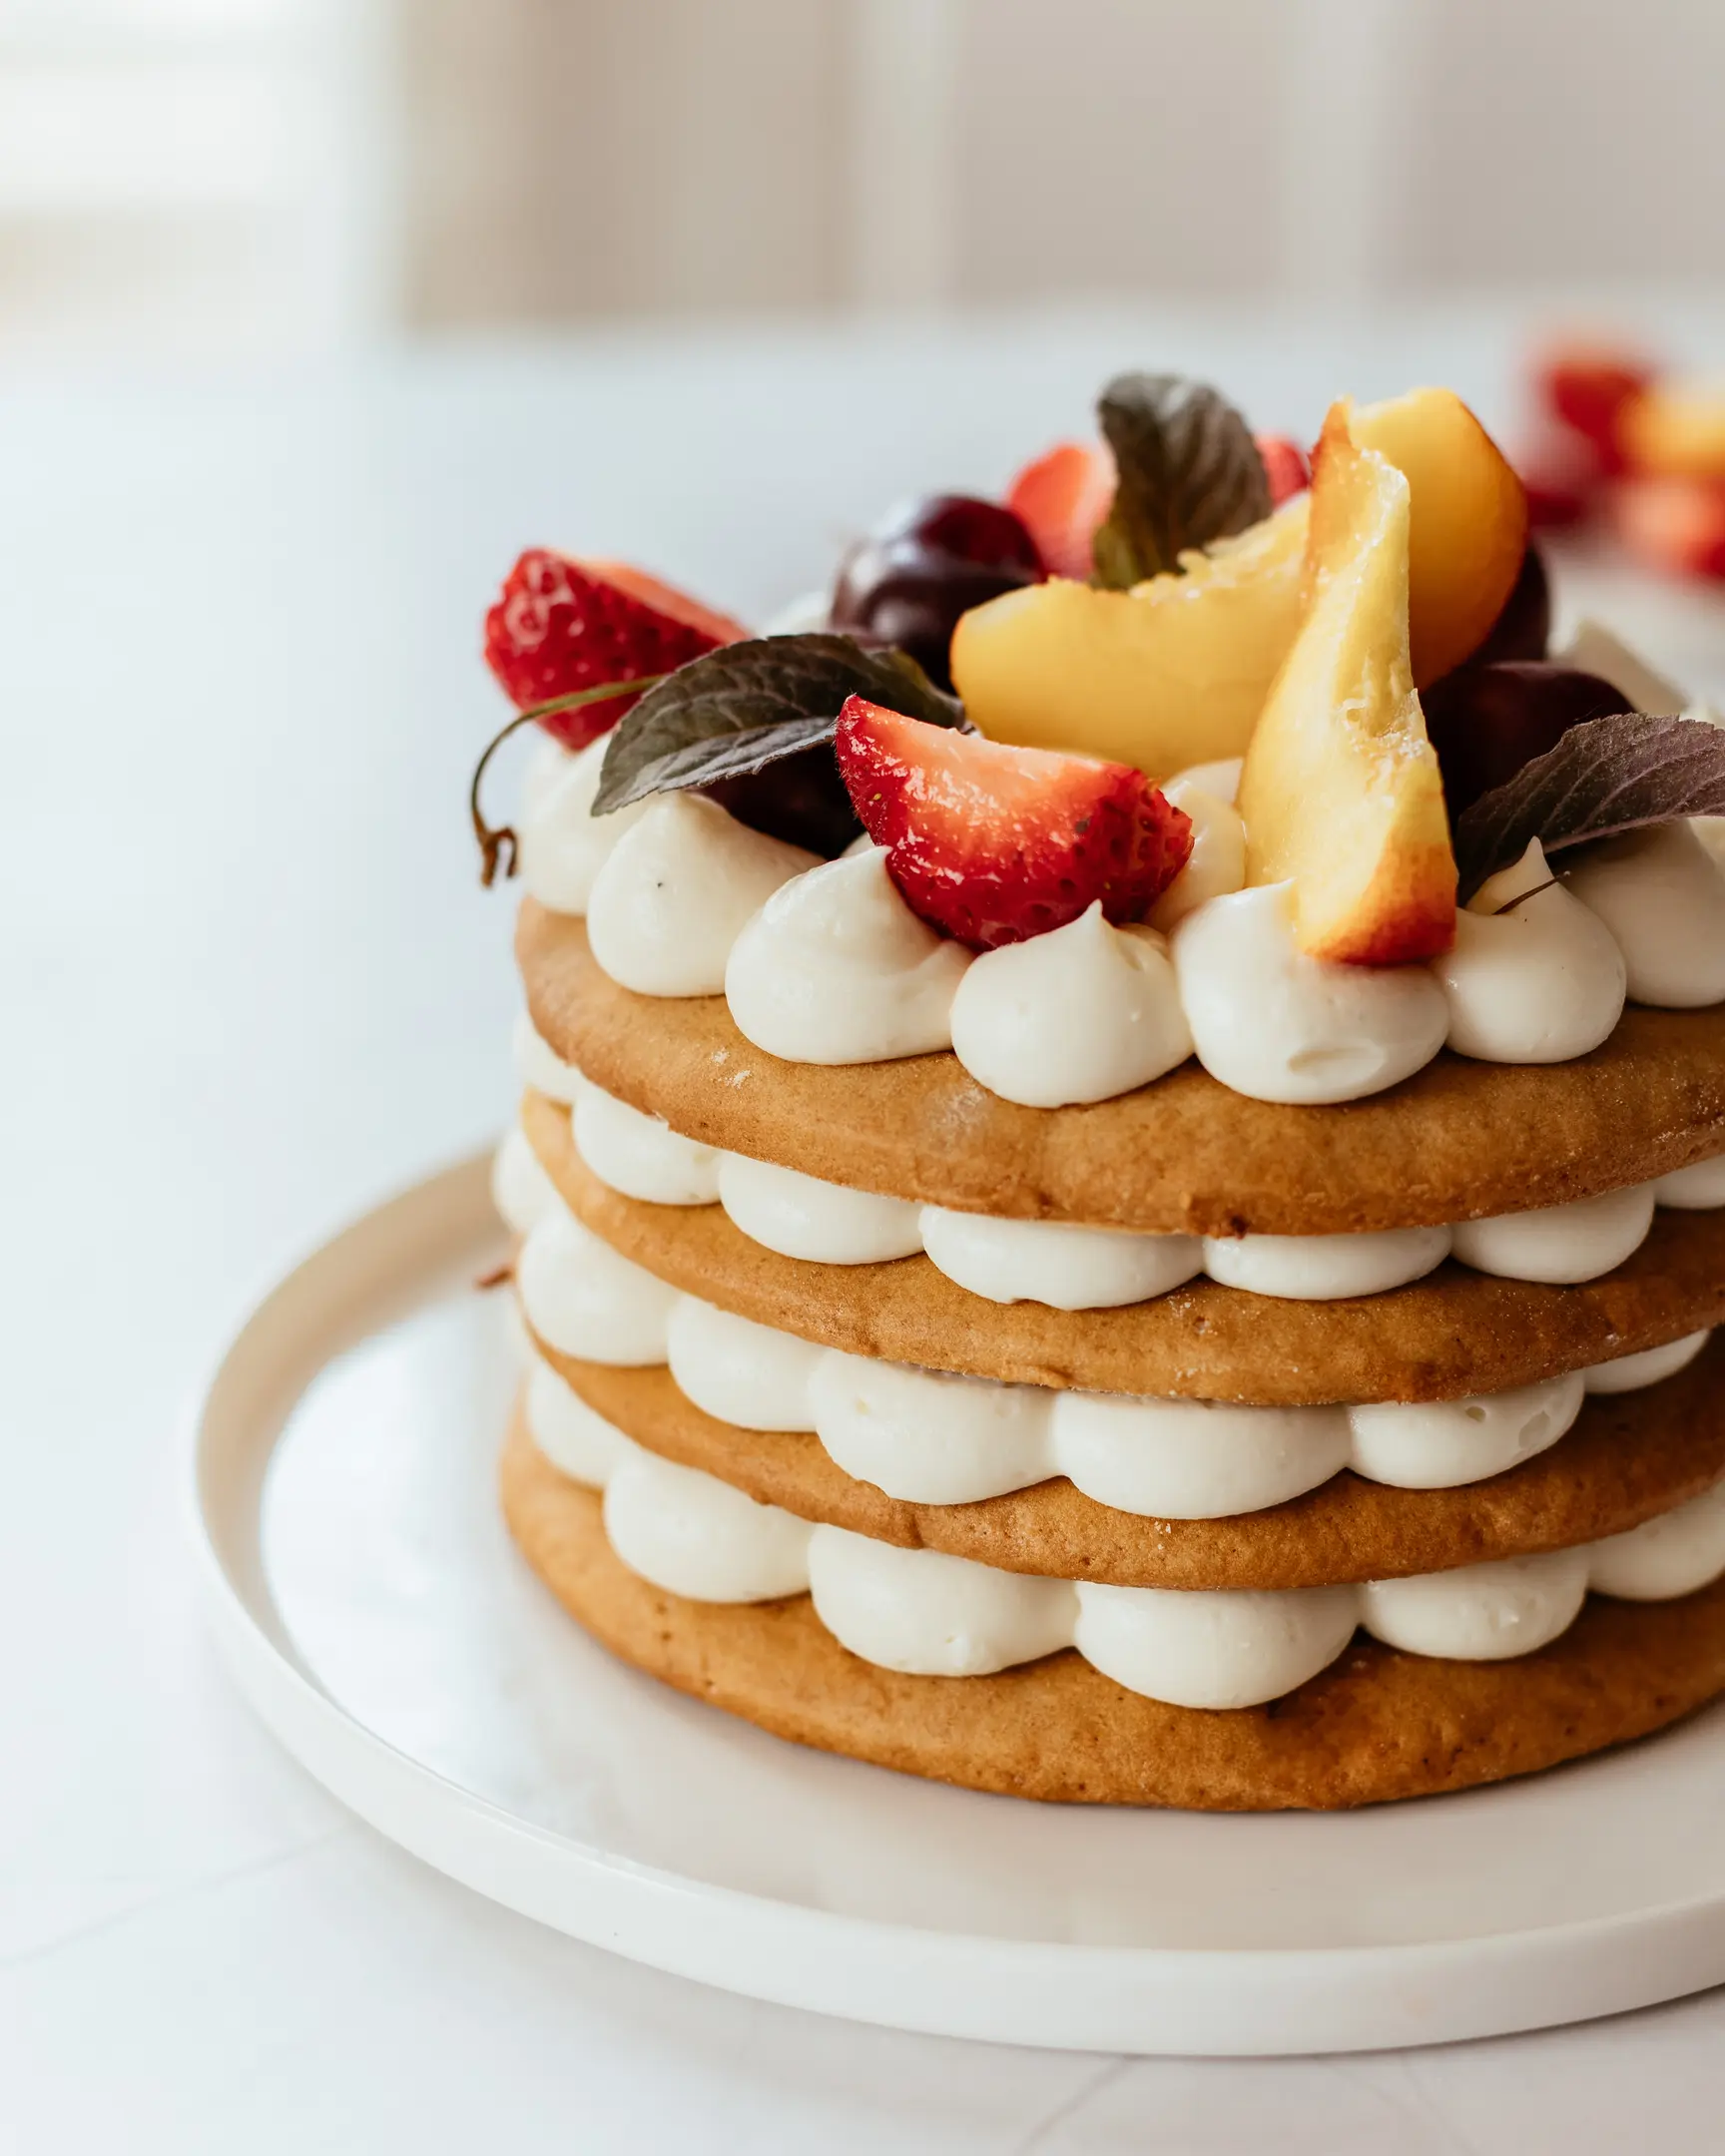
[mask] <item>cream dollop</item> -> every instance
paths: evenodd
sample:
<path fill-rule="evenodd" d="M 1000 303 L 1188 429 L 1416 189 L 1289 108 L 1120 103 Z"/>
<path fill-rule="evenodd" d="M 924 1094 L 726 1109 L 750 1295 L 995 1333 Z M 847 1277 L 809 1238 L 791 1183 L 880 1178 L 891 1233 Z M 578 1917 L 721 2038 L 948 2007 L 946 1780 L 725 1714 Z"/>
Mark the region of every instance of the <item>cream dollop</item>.
<path fill-rule="evenodd" d="M 1168 933 L 1195 908 L 1215 897 L 1235 893 L 1244 886 L 1246 873 L 1246 829 L 1230 798 L 1223 799 L 1188 777 L 1170 782 L 1162 791 L 1169 802 L 1190 816 L 1193 827 L 1192 851 L 1184 867 L 1152 907 L 1148 920 L 1156 929 Z"/>
<path fill-rule="evenodd" d="M 780 1166 L 734 1154 L 723 1155 L 718 1177 L 718 1196 L 731 1222 L 754 1241 L 785 1256 L 842 1265 L 862 1265 L 898 1259 L 922 1249 L 917 1207 L 910 1202 L 827 1182 Z"/>
<path fill-rule="evenodd" d="M 1725 871 L 1687 821 L 1676 821 L 1600 841 L 1564 872 L 1565 885 L 1609 928 L 1626 962 L 1628 996 L 1641 1003 L 1672 1008 L 1700 1007 L 1725 999 Z"/>
<path fill-rule="evenodd" d="M 517 1014 L 512 1036 L 512 1056 L 517 1075 L 524 1085 L 561 1104 L 572 1105 L 583 1082 L 581 1073 L 572 1065 L 563 1061 L 536 1030 L 528 1013 L 524 1010 Z"/>
<path fill-rule="evenodd" d="M 930 1207 L 920 1210 L 920 1242 L 938 1271 L 968 1291 L 995 1303 L 1032 1301 L 1065 1311 L 1122 1307 L 1164 1294 L 1201 1271 L 1204 1250 L 1196 1238 L 1173 1235 L 1148 1235 L 1056 1223 L 1006 1220 Z"/>
<path fill-rule="evenodd" d="M 1652 1187 L 1656 1204 L 1680 1210 L 1711 1210 L 1725 1205 L 1725 1153 L 1668 1174 L 1656 1180 Z"/>
<path fill-rule="evenodd" d="M 1173 968 L 1161 938 L 1150 928 L 1111 926 L 1097 901 L 1077 920 L 1023 942 L 998 947 L 975 958 L 957 986 L 950 1010 L 950 1042 L 959 1061 L 975 1080 L 1002 1098 L 1040 1109 L 1103 1100 L 1145 1084 L 1187 1059 L 1192 1045 Z"/>
<path fill-rule="evenodd" d="M 1441 989 L 1425 966 L 1375 967 L 1326 963 L 1299 952 L 1294 940 L 1290 884 L 1255 887 L 1209 901 L 1179 924 L 1171 944 L 1181 993 L 1199 1059 L 1219 1082 L 1251 1098 L 1312 1105 L 1352 1100 L 1384 1089 L 1424 1066 L 1441 1047 L 1449 1016 Z"/>
<path fill-rule="evenodd" d="M 1490 878 L 1456 918 L 1454 948 L 1430 962 L 1449 1006 L 1448 1046 L 1458 1054 L 1491 1062 L 1537 1064 L 1565 1061 L 1590 1051 L 1608 1037 L 1621 1015 L 1628 980 L 1623 955 L 1602 919 L 1552 878 L 1538 839 L 1532 839 L 1518 863 Z"/>
<path fill-rule="evenodd" d="M 693 1296 L 678 1297 L 667 1327 L 666 1359 L 679 1389 L 703 1411 L 723 1421 L 758 1431 L 798 1431 L 811 1427 L 810 1389 L 825 1350 L 796 1337 L 718 1309 Z"/>
<path fill-rule="evenodd" d="M 1606 1274 L 1637 1250 L 1651 1228 L 1655 1206 L 1651 1185 L 1638 1185 L 1563 1205 L 1456 1224 L 1452 1231 L 1453 1254 L 1461 1263 L 1497 1277 L 1548 1284 L 1577 1284 Z"/>
<path fill-rule="evenodd" d="M 588 1488 L 602 1489 L 632 1443 L 625 1435 L 578 1396 L 559 1373 L 535 1354 L 529 1367 L 524 1404 L 528 1432 L 539 1449 L 564 1475 Z"/>
<path fill-rule="evenodd" d="M 521 1129 L 513 1128 L 504 1136 L 493 1157 L 490 1186 L 493 1205 L 507 1227 L 516 1235 L 525 1236 L 563 1203 Z"/>
<path fill-rule="evenodd" d="M 963 947 L 936 934 L 910 910 L 890 878 L 884 853 L 875 848 L 816 866 L 775 891 L 737 934 L 723 980 L 734 1022 L 754 1045 L 791 1061 L 819 1064 L 864 1063 L 927 1052 L 949 1046 L 951 1002 L 971 956 Z"/>
<path fill-rule="evenodd" d="M 595 961 L 618 984 L 650 996 L 685 997 L 719 993 L 725 986 L 727 961 L 743 926 L 775 891 L 817 864 L 815 855 L 744 826 L 714 802 L 693 794 L 677 793 L 656 797 L 612 848 L 594 878 L 587 909 L 589 939 Z"/>
<path fill-rule="evenodd" d="M 1450 1252 L 1450 1230 L 1441 1226 L 1361 1233 L 1306 1236 L 1250 1234 L 1237 1238 L 1209 1238 L 1203 1243 L 1203 1270 L 1216 1282 L 1255 1294 L 1302 1301 L 1325 1301 L 1377 1294 L 1411 1282 L 1433 1271 Z"/>
<path fill-rule="evenodd" d="M 535 1335 L 553 1348 L 576 1357 L 619 1366 L 643 1366 L 666 1361 L 667 1325 L 678 1294 L 587 1230 L 560 1203 L 528 1233 L 517 1262 L 516 1281 L 523 1310 Z"/>
<path fill-rule="evenodd" d="M 724 1481 L 629 1445 L 606 1480 L 603 1517 L 606 1534 L 618 1556 L 632 1571 L 668 1592 L 708 1603 L 744 1603 L 777 1599 L 808 1588 L 811 1526 L 783 1509 L 756 1501 Z"/>
<path fill-rule="evenodd" d="M 591 810 L 611 737 L 607 733 L 572 756 L 552 740 L 534 761 L 524 793 L 519 834 L 521 878 L 529 894 L 553 911 L 576 915 L 586 912 L 596 875 L 625 832 L 642 818 L 649 805 L 643 802 L 598 817 Z"/>
<path fill-rule="evenodd" d="M 1703 1329 L 1663 1345 L 1593 1365 L 1582 1372 L 1587 1393 L 1609 1395 L 1640 1389 L 1660 1381 L 1686 1367 L 1697 1356 L 1711 1336 L 1711 1329 Z"/>
<path fill-rule="evenodd" d="M 572 1134 L 577 1152 L 594 1177 L 621 1194 L 645 1202 L 681 1207 L 713 1204 L 720 1196 L 722 1153 L 676 1133 L 660 1118 L 640 1111 L 581 1078 L 572 1114 Z"/>

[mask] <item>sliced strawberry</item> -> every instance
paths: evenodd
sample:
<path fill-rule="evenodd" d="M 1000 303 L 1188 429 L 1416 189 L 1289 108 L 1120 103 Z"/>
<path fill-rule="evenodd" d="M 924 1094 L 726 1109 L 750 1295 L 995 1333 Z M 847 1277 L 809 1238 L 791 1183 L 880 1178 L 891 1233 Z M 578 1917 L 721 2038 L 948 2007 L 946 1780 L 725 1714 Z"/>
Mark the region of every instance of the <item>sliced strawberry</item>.
<path fill-rule="evenodd" d="M 704 653 L 747 633 L 737 624 L 627 565 L 586 563 L 548 549 L 529 549 L 519 557 L 485 620 L 485 657 L 498 681 L 519 708 L 610 683 L 649 678 L 672 671 Z M 567 748 L 576 751 L 613 727 L 638 697 L 628 694 L 548 717 L 540 723 Z"/>
<path fill-rule="evenodd" d="M 853 803 L 869 835 L 887 850 L 887 865 L 904 898 L 925 921 L 979 951 L 1029 939 L 1076 919 L 1099 899 L 1110 922 L 1138 920 L 1186 862 L 1192 846 L 1191 820 L 1133 767 L 1038 750 L 1014 748 L 910 718 L 852 696 L 841 713 L 835 742 L 839 765 Z"/>
<path fill-rule="evenodd" d="M 1647 566 L 1664 573 L 1713 581 L 1725 580 L 1725 483 L 1677 476 L 1622 481 L 1610 491 L 1612 521 L 1624 546 Z"/>
<path fill-rule="evenodd" d="M 1095 531 L 1106 518 L 1113 500 L 1116 478 L 1112 455 L 1102 442 L 1064 442 L 1025 466 L 1014 479 L 1005 500 L 1027 528 L 1050 574 L 1086 582 L 1092 573 L 1091 544 Z"/>
<path fill-rule="evenodd" d="M 1306 489 L 1311 485 L 1311 467 L 1307 454 L 1288 436 L 1271 433 L 1259 433 L 1253 437 L 1268 478 L 1273 509 Z"/>
<path fill-rule="evenodd" d="M 1622 470 L 1624 458 L 1618 439 L 1618 423 L 1624 407 L 1648 388 L 1657 369 L 1641 353 L 1593 342 L 1578 341 L 1550 346 L 1534 363 L 1535 388 L 1548 412 L 1592 444 L 1606 471 Z"/>

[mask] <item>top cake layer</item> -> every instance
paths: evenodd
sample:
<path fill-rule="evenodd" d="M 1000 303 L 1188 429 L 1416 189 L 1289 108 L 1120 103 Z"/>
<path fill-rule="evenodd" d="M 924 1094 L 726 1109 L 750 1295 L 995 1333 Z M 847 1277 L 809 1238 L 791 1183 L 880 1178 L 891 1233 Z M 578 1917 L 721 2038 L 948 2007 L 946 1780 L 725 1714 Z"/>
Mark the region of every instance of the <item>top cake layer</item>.
<path fill-rule="evenodd" d="M 1554 1205 L 1655 1178 L 1725 1151 L 1725 1007 L 1678 1013 L 1630 1007 L 1604 1045 L 1570 1063 L 1504 1067 L 1443 1054 L 1390 1092 L 1340 1107 L 1305 1108 L 1242 1098 L 1193 1063 L 1119 1099 L 1049 1111 L 1008 1103 L 976 1083 L 949 1053 L 839 1067 L 786 1062 L 751 1045 L 719 997 L 651 998 L 622 989 L 594 963 L 582 922 L 526 900 L 517 927 L 517 954 L 534 1026 L 555 1051 L 610 1092 L 692 1138 L 843 1184 L 995 1217 L 1066 1220 L 1170 1235 L 1332 1234 L 1446 1223 Z"/>

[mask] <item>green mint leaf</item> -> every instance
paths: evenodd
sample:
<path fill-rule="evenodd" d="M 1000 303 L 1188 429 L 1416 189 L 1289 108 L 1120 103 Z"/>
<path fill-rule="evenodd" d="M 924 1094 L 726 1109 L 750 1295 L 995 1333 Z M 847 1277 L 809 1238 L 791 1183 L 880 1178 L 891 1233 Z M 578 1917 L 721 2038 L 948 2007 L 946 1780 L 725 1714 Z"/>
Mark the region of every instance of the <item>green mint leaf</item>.
<path fill-rule="evenodd" d="M 1177 570 L 1179 553 L 1240 532 L 1271 514 L 1270 488 L 1261 457 L 1244 417 L 1212 387 L 1179 375 L 1130 373 L 1110 381 L 1098 402 L 1099 419 L 1115 460 L 1117 481 L 1113 506 L 1093 539 L 1094 581 L 1108 589 L 1125 589 L 1161 572 Z"/>

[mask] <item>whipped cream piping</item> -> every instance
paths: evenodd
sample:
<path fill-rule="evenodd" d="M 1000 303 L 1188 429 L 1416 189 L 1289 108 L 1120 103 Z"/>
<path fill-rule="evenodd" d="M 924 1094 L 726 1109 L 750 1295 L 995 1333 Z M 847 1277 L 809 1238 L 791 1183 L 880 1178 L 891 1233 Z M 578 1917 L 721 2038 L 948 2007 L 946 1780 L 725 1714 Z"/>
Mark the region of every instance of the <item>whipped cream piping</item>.
<path fill-rule="evenodd" d="M 695 1406 L 739 1428 L 813 1431 L 840 1468 L 903 1501 L 941 1504 L 977 1501 L 1063 1475 L 1099 1503 L 1152 1518 L 1221 1518 L 1266 1508 L 1322 1484 L 1346 1465 L 1370 1479 L 1408 1488 L 1452 1487 L 1503 1472 L 1559 1439 L 1576 1417 L 1585 1388 L 1621 1392 L 1671 1375 L 1701 1349 L 1706 1333 L 1591 1373 L 1576 1373 L 1476 1399 L 1291 1409 L 1056 1391 L 884 1362 L 817 1346 L 673 1292 L 576 1225 L 562 1208 L 528 1236 L 517 1271 L 521 1300 L 534 1332 L 553 1348 L 590 1361 L 631 1366 L 662 1362 Z"/>
<path fill-rule="evenodd" d="M 903 903 L 876 847 L 826 863 L 746 829 L 701 797 L 671 795 L 606 818 L 591 817 L 590 749 L 534 784 L 523 825 L 527 887 L 555 910 L 587 913 L 594 958 L 620 984 L 656 996 L 726 992 L 736 1024 L 755 1045 L 788 1060 L 832 1064 L 882 1060 L 950 1047 L 977 1082 L 1004 1098 L 1040 1108 L 1095 1101 L 1149 1082 L 1193 1052 L 1218 1081 L 1251 1098 L 1317 1104 L 1361 1098 L 1407 1078 L 1445 1045 L 1475 1059 L 1511 1063 L 1562 1062 L 1599 1044 L 1614 1027 L 1624 998 L 1685 1009 L 1725 999 L 1725 868 L 1689 824 L 1671 824 L 1592 847 L 1546 891 L 1538 845 L 1488 884 L 1459 918 L 1455 950 L 1432 964 L 1374 968 L 1321 964 L 1296 950 L 1285 888 L 1243 889 L 1244 853 L 1227 765 L 1196 767 L 1169 784 L 1195 822 L 1194 857 L 1154 910 L 1151 929 L 1174 930 L 1171 980 L 1151 961 L 1160 948 L 1142 933 L 1083 921 L 979 958 L 937 936 Z"/>
<path fill-rule="evenodd" d="M 1201 1273 L 1238 1290 L 1289 1300 L 1324 1301 L 1382 1293 L 1424 1277 L 1450 1255 L 1478 1272 L 1530 1282 L 1576 1284 L 1607 1274 L 1635 1251 L 1651 1229 L 1656 1202 L 1694 1211 L 1725 1205 L 1725 1155 L 1660 1180 L 1560 1206 L 1444 1226 L 1315 1236 L 1267 1235 L 1197 1239 L 969 1214 L 856 1190 L 796 1171 L 700 1147 L 579 1079 L 582 1095 L 571 1122 L 577 1151 L 595 1178 L 624 1195 L 669 1204 L 721 1203 L 742 1234 L 785 1257 L 837 1265 L 876 1263 L 924 1251 L 936 1268 L 966 1290 L 995 1302 L 1033 1301 L 1069 1311 L 1121 1307 L 1169 1292 Z"/>
<path fill-rule="evenodd" d="M 1447 1045 L 1456 1053 L 1484 1061 L 1539 1064 L 1565 1061 L 1598 1047 L 1616 1027 L 1625 1000 L 1627 973 L 1623 955 L 1604 921 L 1561 884 L 1555 882 L 1536 838 L 1517 864 L 1488 879 L 1457 917 L 1453 949 L 1431 962 L 1448 1009 Z"/>
<path fill-rule="evenodd" d="M 656 997 L 688 997 L 721 992 L 725 984 L 727 960 L 745 925 L 781 886 L 818 868 L 817 856 L 748 828 L 703 796 L 677 792 L 652 798 L 641 816 L 615 841 L 595 874 L 586 913 L 592 954 L 605 972 L 625 987 Z"/>
<path fill-rule="evenodd" d="M 950 1046 L 952 1001 L 971 957 L 963 947 L 934 933 L 903 901 L 888 874 L 884 852 L 871 846 L 820 865 L 784 883 L 737 934 L 723 973 L 723 985 L 737 1025 L 755 1045 L 792 1061 L 829 1065 L 886 1060 Z"/>
<path fill-rule="evenodd" d="M 1194 1046 L 1165 939 L 1152 928 L 1110 926 L 1098 901 L 1075 921 L 1032 939 L 986 952 L 972 960 L 951 1001 L 948 1041 L 969 1075 L 1002 1098 L 1041 1108 L 1104 1100 L 1152 1081 L 1186 1060 Z"/>
<path fill-rule="evenodd" d="M 620 1560 L 661 1589 L 702 1602 L 762 1602 L 810 1590 L 817 1617 L 849 1650 L 876 1666 L 915 1675 L 982 1676 L 1073 1646 L 1092 1665 L 1137 1694 L 1187 1708 L 1228 1709 L 1260 1704 L 1291 1691 L 1338 1659 L 1358 1626 L 1405 1652 L 1466 1660 L 1508 1659 L 1547 1645 L 1575 1619 L 1588 1588 L 1637 1600 L 1665 1600 L 1694 1591 L 1725 1571 L 1725 1485 L 1622 1536 L 1577 1548 L 1367 1585 L 1268 1591 L 1130 1588 L 1009 1573 L 945 1553 L 899 1548 L 758 1503 L 715 1478 L 648 1453 L 620 1433 L 572 1452 L 554 1411 L 529 1391 L 528 1427 L 549 1457 L 576 1457 L 575 1479 L 604 1489 L 604 1528 Z"/>
<path fill-rule="evenodd" d="M 516 1236 L 526 1236 L 544 1219 L 563 1209 L 560 1197 L 523 1132 L 517 1127 L 508 1132 L 493 1155 L 490 1188 L 493 1205 L 507 1226 Z"/>

